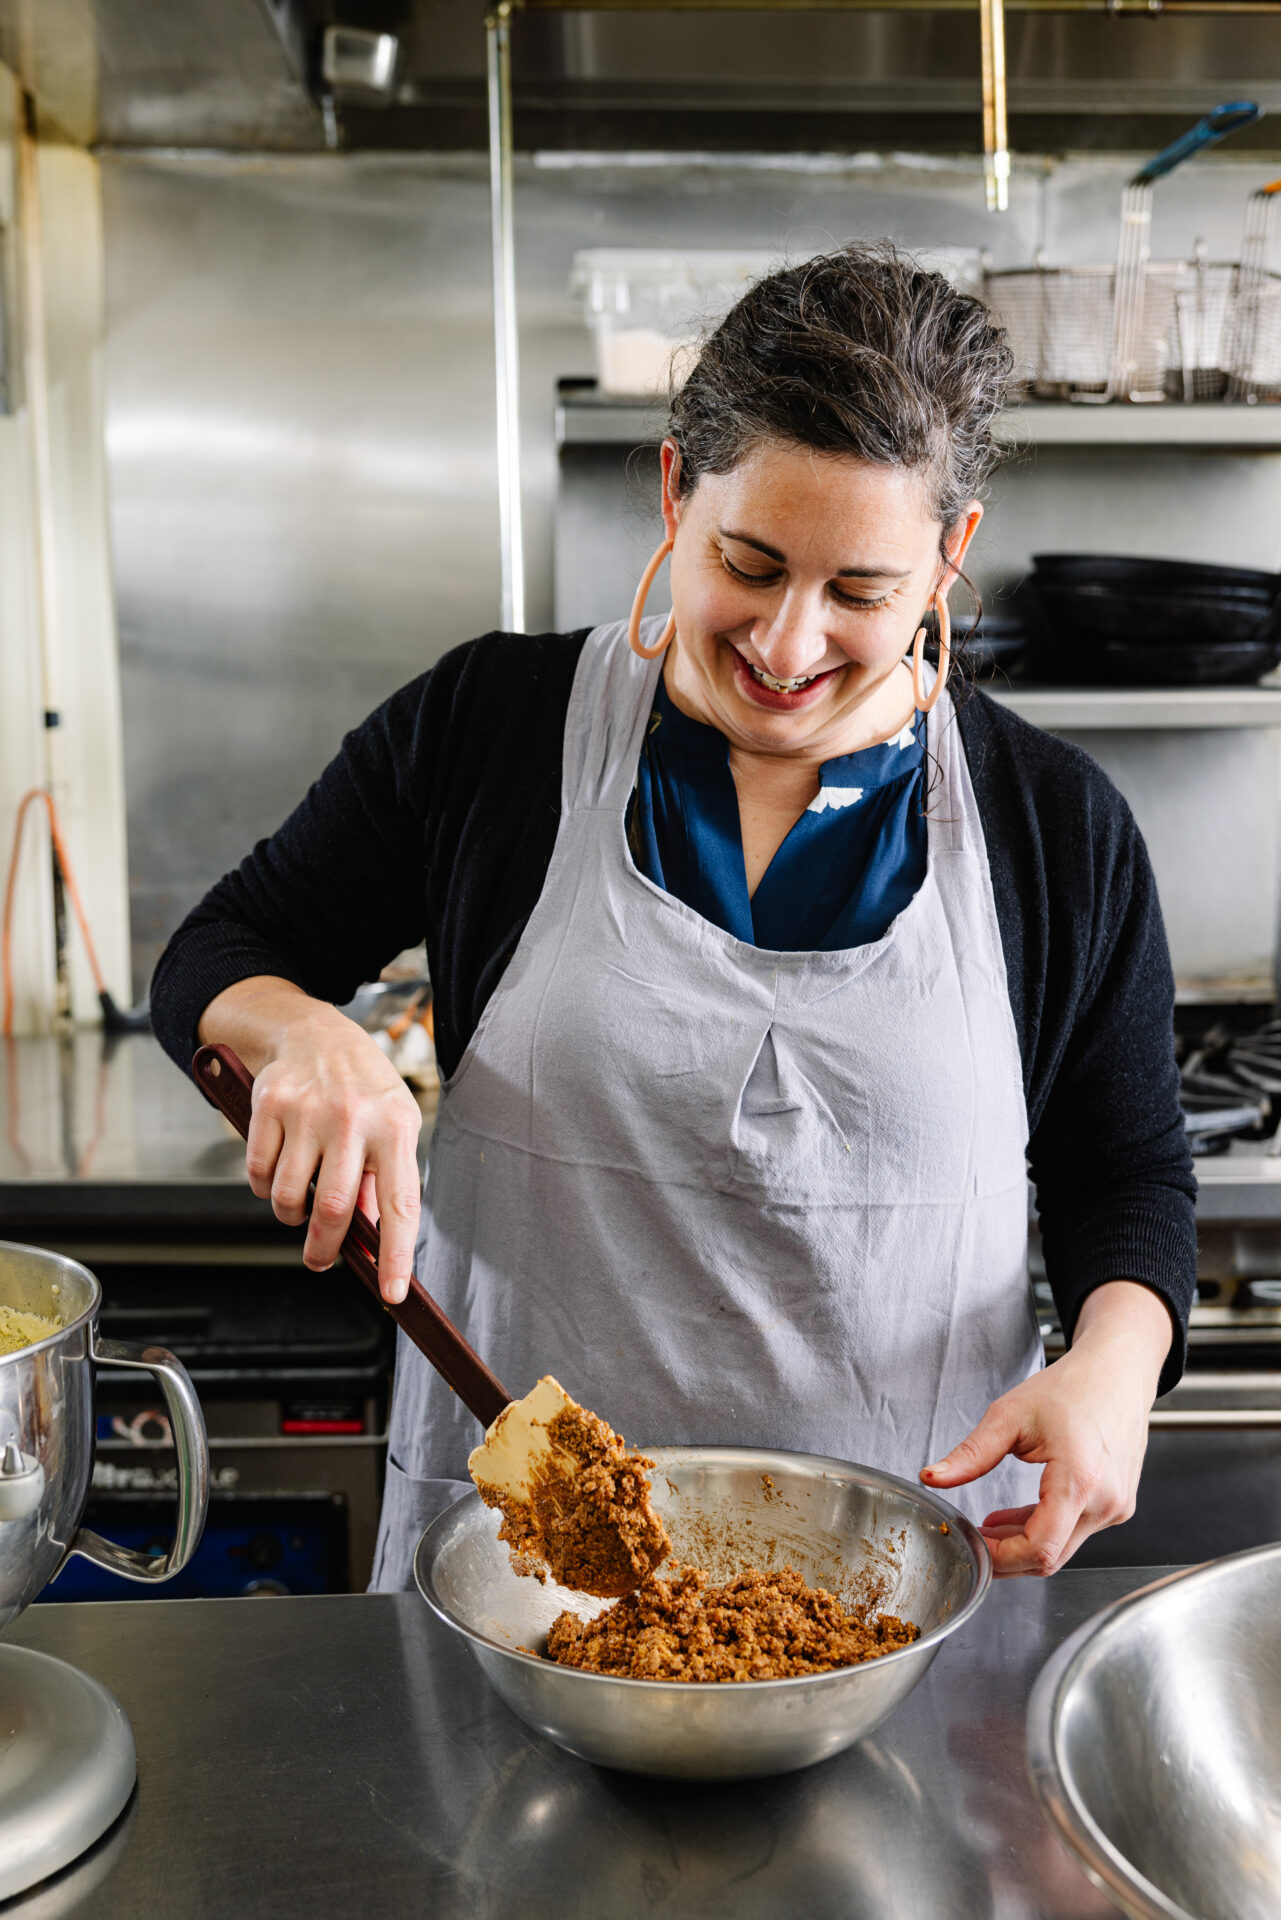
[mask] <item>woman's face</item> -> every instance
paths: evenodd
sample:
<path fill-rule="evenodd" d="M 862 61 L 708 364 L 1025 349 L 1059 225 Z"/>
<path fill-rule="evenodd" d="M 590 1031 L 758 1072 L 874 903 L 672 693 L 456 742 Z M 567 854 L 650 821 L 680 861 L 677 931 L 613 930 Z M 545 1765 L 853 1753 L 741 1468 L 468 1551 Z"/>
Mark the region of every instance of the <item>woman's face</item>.
<path fill-rule="evenodd" d="M 674 497 L 678 453 L 670 440 L 663 447 L 663 509 L 668 536 L 674 539 L 670 584 L 678 629 L 668 672 L 668 688 L 683 708 L 722 731 L 741 750 L 823 759 L 893 735 L 913 710 L 910 675 L 902 663 L 932 597 L 952 582 L 983 510 L 974 502 L 948 535 L 949 567 L 940 559 L 940 532 L 918 473 L 783 444 L 762 444 L 728 474 L 703 476 L 690 496 Z"/>

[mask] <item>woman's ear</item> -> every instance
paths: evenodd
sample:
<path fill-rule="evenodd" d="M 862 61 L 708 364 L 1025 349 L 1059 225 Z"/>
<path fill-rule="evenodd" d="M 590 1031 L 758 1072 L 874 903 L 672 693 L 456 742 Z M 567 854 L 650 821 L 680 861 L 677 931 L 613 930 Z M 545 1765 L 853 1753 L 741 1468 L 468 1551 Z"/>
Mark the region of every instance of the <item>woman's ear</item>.
<path fill-rule="evenodd" d="M 681 457 L 679 449 L 672 439 L 668 438 L 663 441 L 660 452 L 661 472 L 661 507 L 666 539 L 674 540 L 683 504 L 680 494 Z"/>
<path fill-rule="evenodd" d="M 948 532 L 944 543 L 947 560 L 937 591 L 945 594 L 960 574 L 968 548 L 983 517 L 984 510 L 980 501 L 972 500 Z"/>

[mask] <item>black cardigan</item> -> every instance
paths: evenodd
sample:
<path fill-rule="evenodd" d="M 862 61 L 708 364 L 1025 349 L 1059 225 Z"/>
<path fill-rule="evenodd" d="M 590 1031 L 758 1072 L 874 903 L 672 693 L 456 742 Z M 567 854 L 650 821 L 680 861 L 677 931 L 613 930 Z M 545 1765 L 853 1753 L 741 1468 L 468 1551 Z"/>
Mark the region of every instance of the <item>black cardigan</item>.
<path fill-rule="evenodd" d="M 223 988 L 257 973 L 289 978 L 313 996 L 341 1004 L 400 951 L 426 938 L 441 1072 L 453 1071 L 524 929 L 548 869 L 559 820 L 563 731 L 571 684 L 585 634 L 491 635 L 454 650 L 359 725 L 289 819 L 208 893 L 172 936 L 151 987 L 154 1030 L 176 1063 L 188 1068 L 202 1010 Z M 1194 1178 L 1181 1116 L 1172 1037 L 1173 981 L 1156 891 L 1144 845 L 1127 805 L 1096 764 L 1080 750 L 1029 725 L 977 691 L 959 701 L 959 722 L 986 840 L 1031 1129 L 1029 1148 L 1048 1278 L 1069 1341 L 1084 1297 L 1098 1284 L 1121 1277 L 1146 1283 L 1167 1301 L 1178 1329 L 1160 1386 L 1165 1392 L 1181 1374 L 1195 1280 Z"/>

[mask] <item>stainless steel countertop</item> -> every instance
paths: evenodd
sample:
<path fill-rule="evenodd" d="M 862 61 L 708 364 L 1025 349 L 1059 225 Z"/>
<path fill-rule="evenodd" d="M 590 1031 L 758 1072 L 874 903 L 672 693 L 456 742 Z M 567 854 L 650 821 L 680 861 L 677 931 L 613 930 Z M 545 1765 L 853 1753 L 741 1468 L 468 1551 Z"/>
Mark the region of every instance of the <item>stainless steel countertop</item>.
<path fill-rule="evenodd" d="M 97 1030 L 82 1030 L 63 1043 L 51 1037 L 14 1040 L 0 1047 L 0 1238 L 8 1221 L 51 1221 L 60 1226 L 82 1219 L 161 1222 L 191 1219 L 256 1224 L 270 1217 L 247 1186 L 243 1147 L 231 1128 L 174 1066 L 149 1033 L 108 1040 Z"/>
<path fill-rule="evenodd" d="M 1136 1570 L 1066 1572 L 1049 1581 L 997 1584 L 971 1624 L 946 1643 L 920 1687 L 861 1747 L 804 1773 L 729 1787 L 676 1785 L 598 1771 L 540 1740 L 497 1702 L 467 1653 L 415 1595 L 123 1603 L 30 1608 L 6 1637 L 71 1661 L 113 1689 L 133 1723 L 139 1754 L 139 1788 L 116 1828 L 76 1867 L 5 1909 L 6 1915 L 127 1920 L 156 1915 L 388 1920 L 429 1912 L 435 1920 L 603 1920 L 795 1920 L 1093 1920 L 1113 1913 L 1056 1841 L 1035 1805 L 1023 1771 L 1023 1717 L 1032 1679 L 1050 1650 L 1090 1613 L 1156 1575 Z"/>

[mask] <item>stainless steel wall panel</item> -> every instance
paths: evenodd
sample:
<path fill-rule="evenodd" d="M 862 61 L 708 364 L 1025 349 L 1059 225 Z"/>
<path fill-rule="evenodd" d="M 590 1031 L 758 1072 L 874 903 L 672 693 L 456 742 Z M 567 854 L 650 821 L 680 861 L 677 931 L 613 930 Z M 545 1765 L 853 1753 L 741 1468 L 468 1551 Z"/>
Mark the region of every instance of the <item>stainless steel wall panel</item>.
<path fill-rule="evenodd" d="M 497 575 L 485 194 L 478 168 L 436 178 L 412 163 L 113 161 L 104 166 L 109 242 L 109 458 L 123 666 L 136 976 L 141 986 L 168 931 L 203 888 L 284 815 L 357 719 L 450 646 L 493 623 Z"/>

